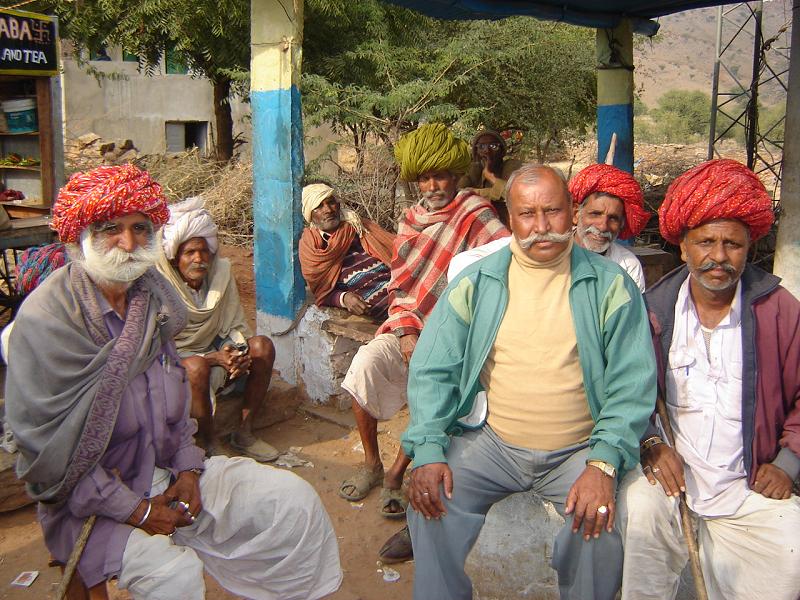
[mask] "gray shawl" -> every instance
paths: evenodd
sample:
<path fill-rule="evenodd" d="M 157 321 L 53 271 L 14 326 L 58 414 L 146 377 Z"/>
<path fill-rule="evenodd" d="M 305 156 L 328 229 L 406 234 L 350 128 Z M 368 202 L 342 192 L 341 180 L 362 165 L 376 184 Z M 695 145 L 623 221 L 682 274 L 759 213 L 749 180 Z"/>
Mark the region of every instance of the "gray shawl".
<path fill-rule="evenodd" d="M 53 274 L 24 301 L 16 319 L 9 343 L 10 353 L 5 392 L 8 420 L 19 446 L 17 475 L 26 482 L 29 495 L 40 502 L 57 503 L 65 501 L 74 487 L 102 458 L 113 431 L 122 395 L 130 380 L 147 369 L 161 352 L 162 345 L 170 341 L 184 326 L 186 319 L 185 307 L 167 281 L 151 267 L 129 290 L 129 303 L 122 334 L 111 339 L 98 302 L 97 289 L 80 263 L 74 262 Z"/>

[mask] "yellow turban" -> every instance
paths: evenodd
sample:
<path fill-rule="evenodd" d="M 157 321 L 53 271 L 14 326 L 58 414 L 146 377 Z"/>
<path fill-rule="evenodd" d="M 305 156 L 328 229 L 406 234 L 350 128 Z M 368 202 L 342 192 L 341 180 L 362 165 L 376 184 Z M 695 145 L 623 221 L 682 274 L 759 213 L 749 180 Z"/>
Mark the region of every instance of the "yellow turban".
<path fill-rule="evenodd" d="M 432 171 L 446 170 L 456 174 L 463 174 L 469 169 L 471 161 L 470 147 L 467 143 L 455 137 L 447 126 L 441 124 L 427 124 L 421 126 L 416 130 L 405 135 L 397 143 L 395 149 L 395 156 L 400 166 L 400 178 L 406 181 L 416 181 L 421 174 Z"/>

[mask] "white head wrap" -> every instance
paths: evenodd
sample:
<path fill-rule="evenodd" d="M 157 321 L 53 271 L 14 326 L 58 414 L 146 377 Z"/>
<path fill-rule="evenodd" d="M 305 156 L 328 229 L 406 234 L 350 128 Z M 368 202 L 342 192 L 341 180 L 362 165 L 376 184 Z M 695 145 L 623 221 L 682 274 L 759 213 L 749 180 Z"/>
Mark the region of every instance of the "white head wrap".
<path fill-rule="evenodd" d="M 305 220 L 311 227 L 314 227 L 311 216 L 312 211 L 319 207 L 327 198 L 335 195 L 335 190 L 328 185 L 319 183 L 305 186 L 302 193 L 302 213 Z M 340 220 L 350 223 L 355 229 L 360 237 L 363 233 L 363 225 L 361 219 L 356 212 L 340 205 Z"/>
<path fill-rule="evenodd" d="M 218 249 L 218 242 L 217 235 L 218 229 L 211 216 L 204 208 L 204 199 L 200 196 L 188 198 L 181 202 L 169 206 L 170 212 L 169 220 L 162 230 L 162 244 L 165 255 L 170 260 L 174 259 L 181 244 L 192 238 L 201 237 L 205 239 L 212 254 L 216 254 Z"/>

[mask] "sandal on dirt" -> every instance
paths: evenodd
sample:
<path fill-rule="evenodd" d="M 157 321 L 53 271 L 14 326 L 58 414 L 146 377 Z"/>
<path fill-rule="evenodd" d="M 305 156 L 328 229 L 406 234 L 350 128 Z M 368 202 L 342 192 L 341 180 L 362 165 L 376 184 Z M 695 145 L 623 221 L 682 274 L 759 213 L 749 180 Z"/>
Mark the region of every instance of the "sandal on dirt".
<path fill-rule="evenodd" d="M 371 489 L 381 484 L 384 476 L 383 470 L 377 471 L 373 471 L 364 465 L 361 465 L 352 476 L 342 482 L 338 491 L 339 496 L 349 501 L 357 501 L 366 497 Z M 349 493 L 344 490 L 348 488 L 353 488 L 353 491 Z"/>
<path fill-rule="evenodd" d="M 406 509 L 408 505 L 408 497 L 402 489 L 389 489 L 384 487 L 381 491 L 380 498 L 380 507 L 379 511 L 382 517 L 390 519 L 400 519 L 406 517 Z M 390 510 L 394 505 L 402 510 L 395 512 Z"/>

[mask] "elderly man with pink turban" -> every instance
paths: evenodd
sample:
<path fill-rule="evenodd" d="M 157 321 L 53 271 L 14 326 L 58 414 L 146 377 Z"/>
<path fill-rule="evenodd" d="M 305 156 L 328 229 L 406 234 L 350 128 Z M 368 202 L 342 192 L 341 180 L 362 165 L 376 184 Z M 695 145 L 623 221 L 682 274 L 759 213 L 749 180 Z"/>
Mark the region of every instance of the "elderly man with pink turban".
<path fill-rule="evenodd" d="M 757 176 L 743 165 L 727 158 L 705 162 L 678 177 L 669 188 L 659 212 L 661 234 L 667 241 L 680 246 L 685 265 L 667 275 L 645 294 L 659 369 L 659 388 L 676 439 L 672 448 L 659 429 L 652 425 L 641 441 L 641 468 L 631 472 L 624 482 L 618 500 L 625 545 L 622 598 L 641 600 L 674 598 L 689 553 L 683 543 L 677 503 L 683 493 L 698 525 L 698 542 L 708 597 L 714 600 L 796 600 L 800 594 L 800 500 L 792 491 L 800 470 L 800 302 L 780 285 L 780 279 L 747 262 L 748 251 L 756 240 L 768 233 L 773 222 L 772 200 Z"/>
<path fill-rule="evenodd" d="M 176 598 L 198 600 L 205 598 L 204 569 L 232 593 L 254 599 L 319 598 L 336 590 L 341 580 L 336 538 L 324 508 L 312 487 L 293 474 L 260 465 L 248 458 L 213 457 L 207 460 L 192 439 L 196 424 L 189 418 L 189 386 L 173 340 L 187 324 L 186 308 L 172 287 L 153 267 L 160 253 L 155 231 L 167 221 L 169 212 L 160 186 L 136 166 L 124 165 L 75 174 L 60 192 L 53 210 L 53 226 L 74 257 L 71 263 L 53 273 L 23 301 L 10 340 L 11 357 L 6 382 L 6 413 L 19 449 L 17 473 L 26 483 L 29 495 L 39 502 L 39 517 L 47 546 L 55 560 L 66 564 L 86 519 L 97 517 L 78 565 L 79 577 L 94 595 L 112 577 L 136 599 Z"/>
<path fill-rule="evenodd" d="M 263 406 L 271 377 L 275 354 L 274 346 L 268 337 L 252 334 L 242 307 L 230 261 L 218 255 L 217 225 L 205 207 L 203 197 L 192 197 L 170 207 L 170 217 L 162 231 L 162 254 L 157 264 L 158 269 L 177 291 L 187 310 L 187 324 L 175 339 L 178 352 L 187 371 L 192 395 L 191 416 L 198 421 L 198 441 L 210 457 L 215 451 L 212 398 L 223 389 L 235 389 L 244 395 L 239 427 L 230 437 L 231 446 L 261 463 L 275 460 L 279 454 L 275 448 L 252 433 L 252 423 Z"/>
<path fill-rule="evenodd" d="M 622 266 L 634 280 L 641 291 L 645 291 L 645 280 L 641 263 L 631 251 L 617 242 L 617 238 L 624 240 L 635 238 L 647 224 L 651 214 L 645 210 L 643 193 L 638 183 L 630 173 L 607 164 L 592 164 L 575 175 L 569 183 L 569 190 L 575 201 L 576 209 L 573 220 L 576 227 L 575 235 L 577 243 L 587 249 L 600 254 Z"/>

